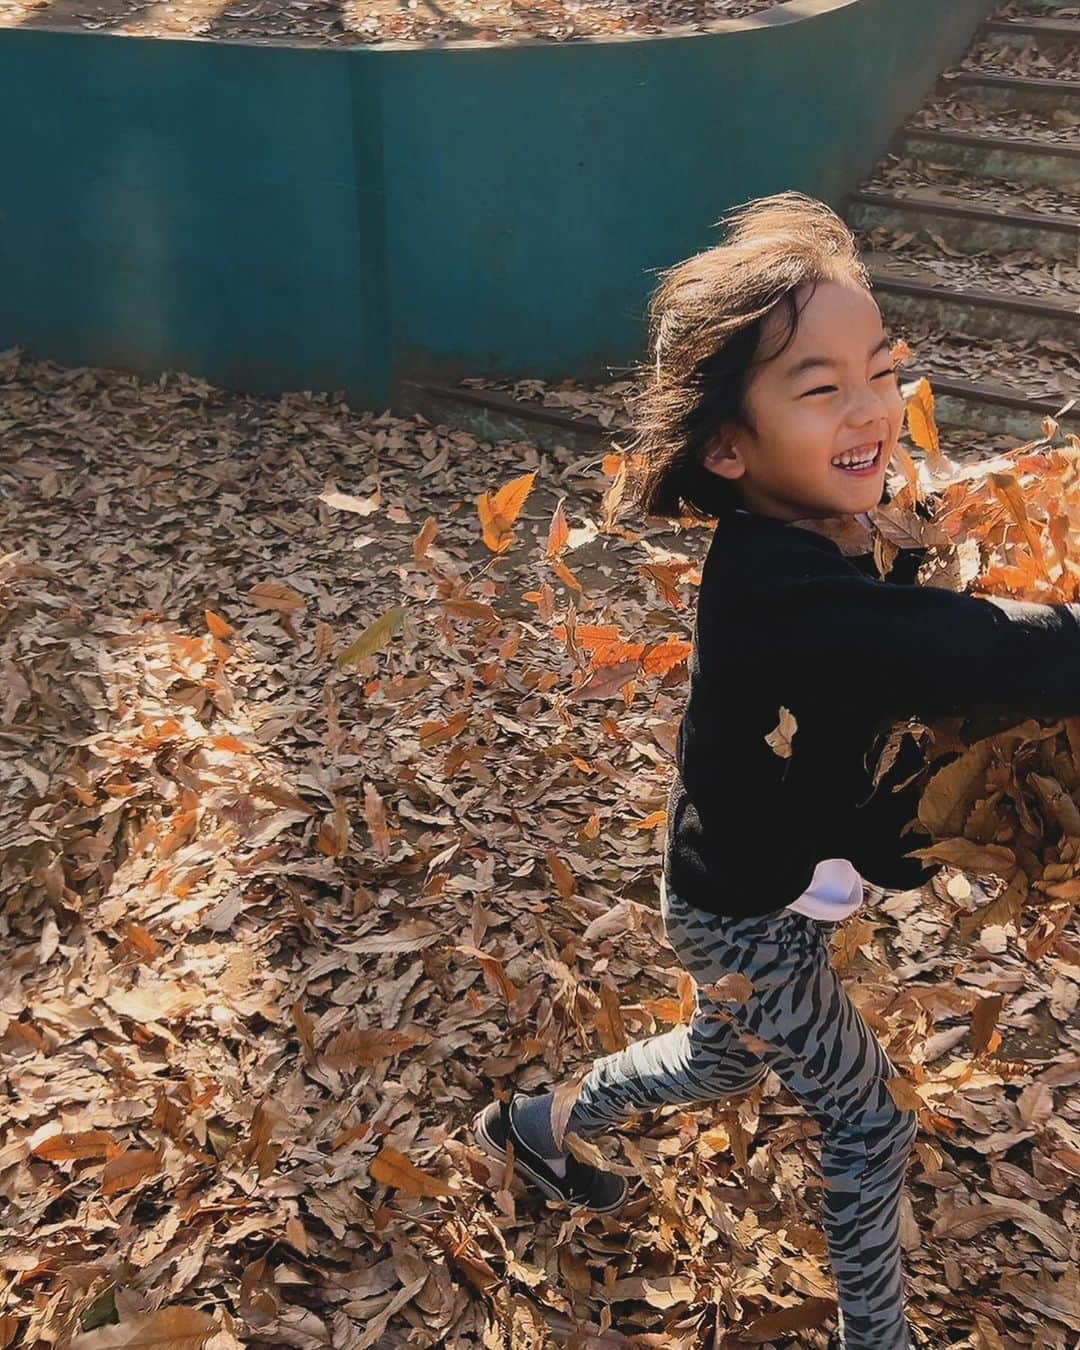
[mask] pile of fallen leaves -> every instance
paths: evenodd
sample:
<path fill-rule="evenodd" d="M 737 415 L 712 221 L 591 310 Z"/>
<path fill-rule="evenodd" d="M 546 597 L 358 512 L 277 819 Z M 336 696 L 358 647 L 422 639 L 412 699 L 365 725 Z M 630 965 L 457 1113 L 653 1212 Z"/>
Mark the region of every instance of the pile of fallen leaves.
<path fill-rule="evenodd" d="M 919 803 L 918 822 L 934 843 L 911 855 L 1005 883 L 993 901 L 957 918 L 960 932 L 968 936 L 989 924 L 1024 923 L 1023 945 L 1029 960 L 1037 960 L 1053 947 L 1073 965 L 1080 965 L 1080 948 L 1061 938 L 1080 899 L 1080 675 L 1078 671 L 1077 715 L 1060 718 L 1031 718 L 1016 726 L 1007 717 L 989 718 L 996 731 L 988 736 L 978 719 L 942 718 L 925 725 L 915 721 L 896 728 L 877 759 L 875 784 L 893 761 L 905 734 L 921 744 L 930 768 L 946 757 L 948 762 L 927 778 Z M 846 552 L 873 552 L 879 573 L 887 574 L 901 548 L 920 548 L 925 556 L 918 573 L 918 583 L 966 593 L 1047 604 L 1076 603 L 1080 596 L 1080 437 L 1061 433 L 1054 419 L 1044 419 L 1042 438 L 966 468 L 941 453 L 930 385 L 922 378 L 906 389 L 908 426 L 913 442 L 927 452 L 919 465 L 901 445 L 897 453 L 904 479 L 888 503 L 871 511 L 869 531 L 856 522 L 803 522 L 834 538 Z M 1077 987 L 1062 978 L 1057 995 L 1075 1009 Z M 964 896 L 964 881 L 958 878 L 953 890 Z"/>
<path fill-rule="evenodd" d="M 249 0 L 224 4 L 219 0 L 175 0 L 163 5 L 144 0 L 0 0 L 0 26 L 64 27 L 121 34 L 171 38 L 186 34 L 214 40 L 244 39 L 263 45 L 276 44 L 334 46 L 389 43 L 409 44 L 472 41 L 496 45 L 525 40 L 562 43 L 622 35 L 709 31 L 726 21 L 751 18 L 773 8 L 782 0 L 545 0 L 525 8 L 502 0 L 452 0 L 434 7 L 415 0 Z"/>
<path fill-rule="evenodd" d="M 125 1346 L 677 1346 L 822 1340 L 836 1309 L 819 1213 L 817 1129 L 775 1078 L 710 1109 L 665 1108 L 578 1148 L 634 1178 L 632 1201 L 618 1217 L 567 1215 L 482 1155 L 465 1128 L 477 1104 L 512 1087 L 536 1091 L 576 1076 L 597 1056 L 677 1024 L 693 1011 L 693 984 L 662 939 L 657 892 L 666 803 L 706 530 L 614 526 L 604 505 L 625 457 L 594 460 L 352 409 L 330 396 L 239 397 L 182 374 L 147 382 L 119 372 L 65 369 L 0 354 L 1 511 L 0 652 L 8 690 L 0 736 L 4 966 L 0 996 L 0 1345 Z M 1034 951 L 1031 925 L 995 920 L 960 940 L 953 920 L 979 884 L 955 868 L 922 890 L 889 896 L 842 927 L 834 955 L 851 993 L 924 1107 L 902 1218 L 914 1316 L 942 1343 L 961 1333 L 977 1346 L 1066 1346 L 1079 1329 L 1076 955 L 1074 914 Z"/>

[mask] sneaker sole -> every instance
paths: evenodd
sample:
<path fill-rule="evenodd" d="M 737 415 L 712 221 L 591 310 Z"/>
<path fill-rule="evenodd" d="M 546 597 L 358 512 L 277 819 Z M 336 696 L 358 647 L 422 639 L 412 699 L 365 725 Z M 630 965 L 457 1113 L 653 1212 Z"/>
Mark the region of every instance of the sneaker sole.
<path fill-rule="evenodd" d="M 625 1205 L 629 1189 L 625 1184 L 623 1194 L 618 1200 L 607 1205 L 596 1205 L 580 1201 L 575 1202 L 551 1185 L 549 1181 L 535 1172 L 526 1161 L 515 1153 L 514 1170 L 522 1172 L 548 1198 L 568 1204 L 573 1210 L 584 1209 L 598 1213 L 615 1213 Z M 506 1150 L 488 1133 L 484 1117 L 488 1107 L 473 1117 L 472 1132 L 481 1148 L 498 1162 L 506 1163 Z"/>

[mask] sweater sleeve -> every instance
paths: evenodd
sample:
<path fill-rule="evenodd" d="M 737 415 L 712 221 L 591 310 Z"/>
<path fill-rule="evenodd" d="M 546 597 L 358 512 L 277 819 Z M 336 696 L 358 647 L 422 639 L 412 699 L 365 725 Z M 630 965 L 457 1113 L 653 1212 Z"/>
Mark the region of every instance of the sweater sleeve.
<path fill-rule="evenodd" d="M 768 578 L 751 598 L 753 622 L 738 626 L 745 656 L 755 655 L 796 687 L 836 697 L 838 691 L 855 703 L 894 718 L 1015 714 L 1018 718 L 1080 714 L 1080 604 L 1047 604 L 968 595 L 930 586 L 896 584 L 867 577 L 856 570 L 812 568 L 809 575 Z"/>

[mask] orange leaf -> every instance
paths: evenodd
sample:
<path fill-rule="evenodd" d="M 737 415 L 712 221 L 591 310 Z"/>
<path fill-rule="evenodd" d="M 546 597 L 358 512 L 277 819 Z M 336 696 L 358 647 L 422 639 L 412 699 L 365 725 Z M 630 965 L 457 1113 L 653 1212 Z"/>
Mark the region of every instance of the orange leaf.
<path fill-rule="evenodd" d="M 682 639 L 670 637 L 662 643 L 657 644 L 648 649 L 641 659 L 642 670 L 644 674 L 656 677 L 666 675 L 672 669 L 688 660 L 692 649 L 692 644 Z"/>
<path fill-rule="evenodd" d="M 991 1048 L 991 1041 L 998 1015 L 1003 1004 L 1004 994 L 998 994 L 979 999 L 974 1009 L 971 1020 L 971 1052 L 974 1057 L 986 1050 Z"/>
<path fill-rule="evenodd" d="M 512 542 L 512 528 L 530 492 L 536 475 L 534 470 L 507 483 L 493 495 L 487 492 L 482 493 L 476 500 L 482 527 L 482 534 L 485 545 L 493 552 L 501 554 L 507 550 Z"/>
<path fill-rule="evenodd" d="M 1052 581 L 1047 568 L 1039 532 L 1032 523 L 1028 515 L 1023 495 L 1016 478 L 1012 474 L 992 472 L 989 475 L 989 484 L 1000 499 L 1004 501 L 1014 519 L 1022 531 L 1034 562 L 1047 582 Z"/>
<path fill-rule="evenodd" d="M 502 995 L 508 1006 L 512 1006 L 518 995 L 517 989 L 507 974 L 501 960 L 470 945 L 458 945 L 455 950 L 475 957 L 479 960 L 487 984 L 493 991 Z"/>
<path fill-rule="evenodd" d="M 149 959 L 153 959 L 161 955 L 162 947 L 152 935 L 143 927 L 135 923 L 129 922 L 126 927 L 124 938 L 126 944 L 134 954 Z"/>
<path fill-rule="evenodd" d="M 221 639 L 232 636 L 235 630 L 228 622 L 214 611 L 207 609 L 203 612 L 208 631 L 216 638 Z"/>
<path fill-rule="evenodd" d="M 927 379 L 923 376 L 915 384 L 910 393 L 905 392 L 908 430 L 915 444 L 922 449 L 937 453 L 940 447 L 938 431 L 935 417 L 933 392 Z"/>
<path fill-rule="evenodd" d="M 416 564 L 420 564 L 426 555 L 428 548 L 438 534 L 438 526 L 434 517 L 428 517 L 420 532 L 414 540 L 412 547 L 413 559 Z"/>
<path fill-rule="evenodd" d="M 549 563 L 553 571 L 568 588 L 581 594 L 584 590 L 577 578 L 561 560 L 557 558 Z"/>
<path fill-rule="evenodd" d="M 210 744 L 213 749 L 228 751 L 238 754 L 252 754 L 252 748 L 234 736 L 228 733 L 223 733 L 210 738 Z"/>
<path fill-rule="evenodd" d="M 569 526 L 563 508 L 561 500 L 553 515 L 549 530 L 545 553 L 545 557 L 549 559 L 557 558 L 562 552 L 565 547 L 569 537 Z"/>
<path fill-rule="evenodd" d="M 464 599 L 446 600 L 441 602 L 442 607 L 446 613 L 460 617 L 482 621 L 499 623 L 499 615 L 490 605 L 479 601 Z"/>

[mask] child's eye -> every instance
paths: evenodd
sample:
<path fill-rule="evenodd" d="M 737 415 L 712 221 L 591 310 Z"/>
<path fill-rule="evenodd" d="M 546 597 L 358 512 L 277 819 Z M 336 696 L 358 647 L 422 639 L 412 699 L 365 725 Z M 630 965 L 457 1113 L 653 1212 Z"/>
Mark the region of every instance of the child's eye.
<path fill-rule="evenodd" d="M 820 393 L 833 392 L 837 386 L 821 386 L 814 389 L 807 391 L 801 397 L 811 396 Z M 881 372 L 871 378 L 878 379 L 888 377 L 899 377 L 899 372 L 893 369 Z"/>

